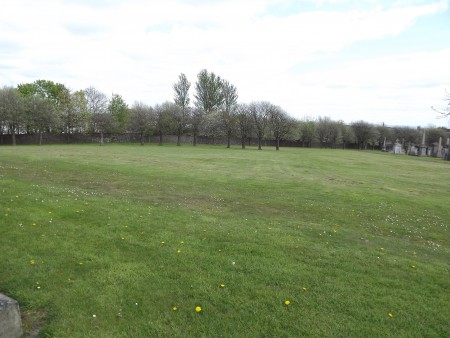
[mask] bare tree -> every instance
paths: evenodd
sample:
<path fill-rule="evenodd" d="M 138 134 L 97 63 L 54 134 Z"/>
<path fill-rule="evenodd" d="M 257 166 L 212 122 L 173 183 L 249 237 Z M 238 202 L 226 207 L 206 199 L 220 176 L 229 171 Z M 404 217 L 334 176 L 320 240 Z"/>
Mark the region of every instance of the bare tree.
<path fill-rule="evenodd" d="M 320 143 L 320 147 L 327 146 L 331 146 L 335 144 L 339 135 L 339 127 L 337 122 L 333 121 L 328 117 L 319 117 L 316 126 L 316 132 Z"/>
<path fill-rule="evenodd" d="M 302 147 L 311 147 L 313 142 L 316 137 L 316 125 L 317 123 L 312 119 L 308 117 L 303 118 L 299 123 L 300 140 L 302 143 Z"/>
<path fill-rule="evenodd" d="M 84 94 L 86 102 L 87 110 L 89 114 L 91 119 L 94 115 L 103 114 L 107 113 L 109 102 L 107 95 L 103 93 L 95 88 L 91 86 L 84 90 Z M 94 123 L 92 127 L 93 131 L 97 129 Z"/>
<path fill-rule="evenodd" d="M 193 146 L 197 146 L 197 137 L 204 122 L 205 113 L 204 113 L 203 109 L 198 107 L 194 107 L 191 111 L 190 116 L 190 124 L 192 129 L 193 137 Z"/>
<path fill-rule="evenodd" d="M 373 126 L 373 125 L 367 122 L 361 120 L 352 123 L 351 126 L 355 135 L 357 142 L 359 146 L 359 149 L 367 149 L 367 145 L 370 138 L 371 138 L 371 134 Z"/>
<path fill-rule="evenodd" d="M 110 102 L 107 96 L 103 93 L 97 90 L 93 87 L 90 87 L 84 90 L 87 108 L 88 113 L 89 112 L 92 123 L 92 128 L 94 132 L 99 132 L 101 136 L 100 141 L 101 146 L 104 142 L 104 133 L 111 131 L 115 129 L 117 124 L 112 114 L 112 112 L 109 108 Z"/>
<path fill-rule="evenodd" d="M 263 101 L 253 102 L 250 105 L 250 109 L 256 131 L 256 133 L 258 140 L 258 150 L 262 150 L 262 140 L 265 134 L 268 122 L 269 117 L 269 113 L 271 105 L 269 102 Z"/>
<path fill-rule="evenodd" d="M 163 103 L 155 105 L 153 112 L 153 118 L 152 125 L 153 123 L 153 128 L 156 132 L 158 134 L 159 140 L 158 144 L 161 146 L 163 143 L 163 135 L 171 129 L 173 122 L 172 117 L 170 113 L 170 106 L 174 104 L 168 102 Z"/>
<path fill-rule="evenodd" d="M 12 136 L 12 145 L 15 146 L 16 144 L 16 134 L 23 123 L 24 125 L 25 117 L 25 105 L 24 98 L 17 88 L 5 86 L 0 89 L 0 114 L 5 122 Z"/>
<path fill-rule="evenodd" d="M 151 121 L 153 109 L 143 103 L 139 102 L 135 102 L 131 108 L 130 111 L 129 128 L 131 131 L 139 133 L 140 137 L 140 141 L 141 145 L 144 145 L 144 136 L 149 130 L 151 125 Z"/>
<path fill-rule="evenodd" d="M 236 117 L 239 129 L 240 136 L 241 140 L 241 145 L 242 149 L 245 149 L 245 144 L 247 140 L 250 136 L 253 129 L 253 118 L 249 104 L 238 104 L 236 108 Z"/>
<path fill-rule="evenodd" d="M 342 143 L 342 144 L 343 149 L 345 149 L 347 144 L 354 143 L 356 138 L 354 134 L 353 129 L 342 121 L 338 121 L 337 123 L 339 128 L 339 136 Z"/>
<path fill-rule="evenodd" d="M 286 137 L 292 130 L 294 126 L 294 122 L 292 118 L 288 116 L 288 115 L 281 107 L 270 104 L 268 110 L 269 126 L 276 143 L 276 150 L 278 151 L 280 147 L 280 140 Z"/>
<path fill-rule="evenodd" d="M 440 114 L 441 117 L 449 117 L 450 115 L 450 94 L 446 89 L 444 99 L 444 101 L 447 101 L 443 108 L 436 108 L 432 106 L 431 108 L 435 111 Z"/>

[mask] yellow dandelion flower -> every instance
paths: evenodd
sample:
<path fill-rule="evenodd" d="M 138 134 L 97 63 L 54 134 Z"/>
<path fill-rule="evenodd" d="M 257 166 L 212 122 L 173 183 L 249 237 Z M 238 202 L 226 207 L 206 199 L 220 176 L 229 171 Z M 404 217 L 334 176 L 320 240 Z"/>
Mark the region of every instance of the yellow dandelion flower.
<path fill-rule="evenodd" d="M 196 312 L 199 313 L 203 310 L 202 309 L 200 306 L 196 306 L 195 309 Z"/>
<path fill-rule="evenodd" d="M 84 263 L 83 262 L 79 262 L 79 265 L 83 265 Z"/>
<path fill-rule="evenodd" d="M 164 240 L 163 242 L 162 240 L 161 244 L 165 244 Z"/>
<path fill-rule="evenodd" d="M 290 305 L 291 302 L 289 300 L 285 300 L 284 303 L 286 306 Z"/>
<path fill-rule="evenodd" d="M 393 314 L 389 312 L 388 315 L 391 319 L 393 316 Z"/>
<path fill-rule="evenodd" d="M 177 311 L 177 307 L 173 306 L 175 307 L 172 307 L 173 312 L 174 311 Z"/>
<path fill-rule="evenodd" d="M 414 269 L 417 267 L 415 265 L 411 265 L 411 268 Z"/>
<path fill-rule="evenodd" d="M 178 248 L 177 253 L 181 253 L 181 250 L 179 249 Z"/>
<path fill-rule="evenodd" d="M 180 244 L 184 244 L 184 241 L 181 241 Z"/>
<path fill-rule="evenodd" d="M 220 284 L 220 287 L 223 288 L 225 287 L 225 284 L 221 283 L 223 284 Z"/>
<path fill-rule="evenodd" d="M 306 289 L 308 288 L 304 287 L 301 289 L 305 292 L 308 290 Z"/>
<path fill-rule="evenodd" d="M 34 265 L 35 264 L 35 260 L 33 259 L 31 259 L 30 262 L 31 265 Z"/>
<path fill-rule="evenodd" d="M 32 223 L 32 226 L 36 226 L 36 223 Z"/>

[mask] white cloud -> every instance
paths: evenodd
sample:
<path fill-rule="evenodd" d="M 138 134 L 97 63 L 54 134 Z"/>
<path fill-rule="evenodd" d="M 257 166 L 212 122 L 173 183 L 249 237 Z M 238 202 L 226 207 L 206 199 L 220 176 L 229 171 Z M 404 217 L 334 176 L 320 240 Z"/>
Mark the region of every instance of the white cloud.
<path fill-rule="evenodd" d="M 36 1 L 6 1 L 6 11 L 0 11 L 0 46 L 10 46 L 1 50 L 0 78 L 8 84 L 31 81 L 42 78 L 64 83 L 73 89 L 81 89 L 92 85 L 108 94 L 112 92 L 121 94 L 131 104 L 135 99 L 153 104 L 172 99 L 172 84 L 183 71 L 194 84 L 199 69 L 206 68 L 228 79 L 238 87 L 241 101 L 270 100 L 296 115 L 326 115 L 350 121 L 356 116 L 372 121 L 391 108 L 400 114 L 411 109 L 410 101 L 418 104 L 419 97 L 438 87 L 423 88 L 423 84 L 445 81 L 443 60 L 448 57 L 448 50 L 431 53 L 403 54 L 365 60 L 342 68 L 333 65 L 334 55 L 358 41 L 378 40 L 405 32 L 418 18 L 447 10 L 448 1 L 413 5 L 374 5 L 336 11 L 317 10 L 293 13 L 287 16 L 276 16 L 267 11 L 269 7 L 287 5 L 290 1 L 219 1 L 171 0 L 162 2 L 138 0 L 122 1 L 87 1 L 77 2 L 52 0 Z M 307 70 L 299 74 L 291 70 L 297 65 L 319 58 L 325 61 L 328 71 Z M 423 123 L 426 118 L 416 117 L 413 124 Z M 369 115 L 362 115 L 363 107 Z M 394 121 L 390 112 L 386 117 Z"/>

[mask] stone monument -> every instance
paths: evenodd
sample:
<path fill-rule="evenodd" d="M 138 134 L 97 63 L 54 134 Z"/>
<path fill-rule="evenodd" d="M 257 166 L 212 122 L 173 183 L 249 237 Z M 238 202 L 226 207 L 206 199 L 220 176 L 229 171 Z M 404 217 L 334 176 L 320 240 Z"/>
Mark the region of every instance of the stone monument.
<path fill-rule="evenodd" d="M 23 333 L 20 314 L 18 302 L 0 293 L 0 338 L 16 338 L 21 337 Z"/>
<path fill-rule="evenodd" d="M 386 137 L 384 137 L 384 140 L 383 145 L 381 150 L 384 151 L 386 151 Z"/>
<path fill-rule="evenodd" d="M 419 148 L 418 155 L 421 156 L 427 156 L 427 147 L 425 143 L 425 129 L 423 132 L 422 142 L 420 146 L 417 148 Z"/>

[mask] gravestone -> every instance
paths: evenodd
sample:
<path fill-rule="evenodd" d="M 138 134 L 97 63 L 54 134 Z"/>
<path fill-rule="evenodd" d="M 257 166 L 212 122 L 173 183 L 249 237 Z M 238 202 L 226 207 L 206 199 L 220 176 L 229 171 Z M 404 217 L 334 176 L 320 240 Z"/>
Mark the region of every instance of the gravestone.
<path fill-rule="evenodd" d="M 445 150 L 445 154 L 444 159 L 449 160 L 450 162 L 450 138 L 448 138 L 447 141 L 447 146 Z"/>
<path fill-rule="evenodd" d="M 441 158 L 442 158 L 442 137 L 439 137 L 439 141 L 437 150 L 436 157 Z"/>
<path fill-rule="evenodd" d="M 409 149 L 408 154 L 413 156 L 417 156 L 418 154 L 418 148 L 415 146 L 413 145 L 409 147 Z"/>
<path fill-rule="evenodd" d="M 0 293 L 0 338 L 16 338 L 20 337 L 23 333 L 19 308 L 18 302 Z"/>
<path fill-rule="evenodd" d="M 402 145 L 400 144 L 398 140 L 397 140 L 395 144 L 394 143 L 393 152 L 395 154 L 401 154 L 403 153 L 402 149 Z"/>

